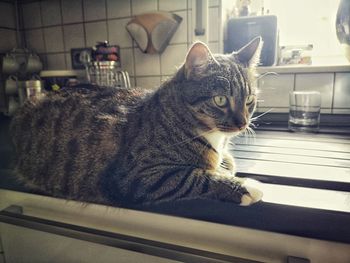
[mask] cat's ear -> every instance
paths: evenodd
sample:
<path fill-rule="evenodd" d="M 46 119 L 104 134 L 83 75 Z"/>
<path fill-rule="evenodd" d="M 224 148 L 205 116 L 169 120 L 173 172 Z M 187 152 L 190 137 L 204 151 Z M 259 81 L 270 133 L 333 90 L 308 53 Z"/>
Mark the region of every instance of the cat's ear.
<path fill-rule="evenodd" d="M 207 70 L 207 66 L 211 63 L 215 62 L 215 60 L 207 45 L 201 42 L 197 42 L 192 45 L 192 46 L 188 52 L 186 58 L 184 66 L 186 79 L 191 79 L 189 78 L 197 79 L 201 78 Z"/>
<path fill-rule="evenodd" d="M 254 67 L 259 63 L 263 42 L 261 37 L 256 37 L 251 41 L 236 52 L 231 53 L 237 61 L 242 64 L 246 67 Z"/>

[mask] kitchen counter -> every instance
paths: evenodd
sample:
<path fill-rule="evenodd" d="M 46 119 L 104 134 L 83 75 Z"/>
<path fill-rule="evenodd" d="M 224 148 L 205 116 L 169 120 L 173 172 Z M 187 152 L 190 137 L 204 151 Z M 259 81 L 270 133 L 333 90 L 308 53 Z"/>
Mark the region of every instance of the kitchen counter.
<path fill-rule="evenodd" d="M 262 182 L 260 186 L 264 193 L 263 201 L 250 207 L 241 207 L 213 201 L 187 201 L 171 204 L 165 204 L 159 207 L 150 207 L 148 211 L 154 211 L 226 224 L 294 235 L 350 243 L 350 231 L 348 224 L 350 217 L 350 133 L 334 134 L 325 133 L 312 134 L 283 131 L 276 131 L 258 130 L 255 138 L 243 137 L 236 138 L 233 153 L 235 157 L 237 168 L 237 176 L 256 179 Z"/>

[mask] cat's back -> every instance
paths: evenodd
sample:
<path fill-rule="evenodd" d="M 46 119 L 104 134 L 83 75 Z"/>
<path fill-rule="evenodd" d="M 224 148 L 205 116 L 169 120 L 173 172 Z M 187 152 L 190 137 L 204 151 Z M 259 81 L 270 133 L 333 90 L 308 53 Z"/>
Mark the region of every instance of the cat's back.
<path fill-rule="evenodd" d="M 122 128 L 128 112 L 138 105 L 144 96 L 142 90 L 132 90 L 108 88 L 89 85 L 85 85 L 64 89 L 56 93 L 52 93 L 39 99 L 27 102 L 14 117 L 11 127 L 11 132 L 17 153 L 17 169 L 22 180 L 29 185 L 34 186 L 45 192 L 55 193 L 59 196 L 64 195 L 76 199 L 84 199 L 95 196 L 98 200 L 98 193 L 96 185 L 98 184 L 98 174 L 105 168 L 109 161 L 118 150 L 118 146 L 122 135 Z"/>

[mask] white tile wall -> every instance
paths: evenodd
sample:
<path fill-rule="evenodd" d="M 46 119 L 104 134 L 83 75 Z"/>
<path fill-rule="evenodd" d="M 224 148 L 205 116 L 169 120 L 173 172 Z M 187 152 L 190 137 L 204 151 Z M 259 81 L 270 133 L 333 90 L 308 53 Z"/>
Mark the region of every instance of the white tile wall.
<path fill-rule="evenodd" d="M 147 89 L 158 89 L 160 85 L 161 81 L 160 75 L 159 77 L 136 77 L 136 82 L 137 87 L 139 87 Z"/>
<path fill-rule="evenodd" d="M 219 48 L 219 42 L 210 42 L 209 41 L 208 46 L 210 50 L 213 54 L 218 53 L 220 53 Z"/>
<path fill-rule="evenodd" d="M 315 74 L 297 74 L 295 82 L 295 90 L 299 91 L 304 90 L 310 91 L 313 90 L 321 92 L 321 112 L 326 113 L 330 113 L 332 105 L 334 74 L 332 73 L 319 73 Z"/>
<path fill-rule="evenodd" d="M 52 27 L 44 28 L 44 36 L 46 48 L 47 51 L 52 52 L 64 52 L 63 33 L 61 25 L 56 27 Z"/>
<path fill-rule="evenodd" d="M 187 44 L 182 44 L 178 45 L 174 45 L 168 46 L 165 50 L 161 55 L 161 71 L 162 75 L 171 75 L 175 73 L 178 68 L 182 65 L 185 59 L 187 52 Z"/>
<path fill-rule="evenodd" d="M 133 55 L 133 49 L 131 48 L 122 48 L 120 51 L 121 60 L 121 64 L 122 68 L 128 72 L 130 76 L 134 76 L 135 74 L 134 70 Z"/>
<path fill-rule="evenodd" d="M 9 51 L 14 47 L 15 47 L 17 43 L 16 40 L 16 31 L 14 30 L 12 30 L 0 28 L 0 52 L 5 52 Z"/>
<path fill-rule="evenodd" d="M 187 34 L 188 26 L 187 11 L 181 11 L 177 12 L 174 12 L 174 14 L 179 15 L 182 19 L 182 20 L 177 30 L 170 40 L 170 44 L 179 43 L 187 43 Z"/>
<path fill-rule="evenodd" d="M 63 27 L 64 32 L 65 50 L 65 51 L 69 51 L 69 53 L 72 48 L 80 48 L 85 47 L 84 38 L 84 25 L 82 24 L 75 24 L 71 25 L 67 25 Z"/>
<path fill-rule="evenodd" d="M 132 15 L 136 15 L 152 11 L 157 11 L 158 6 L 157 4 L 157 0 L 132 0 Z"/>
<path fill-rule="evenodd" d="M 53 25 L 57 25 L 62 23 L 61 18 L 61 8 L 60 1 L 58 0 L 51 0 L 49 1 L 42 1 L 41 3 L 42 17 L 42 22 L 44 26 Z"/>
<path fill-rule="evenodd" d="M 121 48 L 122 67 L 126 69 L 130 75 L 138 77 L 151 77 L 160 78 L 164 75 L 172 74 L 176 70 L 175 66 L 181 65 L 187 52 L 187 48 L 190 43 L 191 15 L 186 8 L 191 5 L 188 0 L 182 0 L 176 1 L 166 0 L 77 0 L 34 1 L 30 3 L 23 3 L 25 28 L 36 28 L 32 30 L 25 30 L 26 41 L 29 47 L 44 55 L 48 69 L 58 68 L 64 65 L 62 56 L 67 63 L 67 67 L 70 67 L 70 48 L 87 47 L 93 46 L 99 41 L 109 40 L 111 44 L 118 44 Z M 160 10 L 172 12 L 182 17 L 182 21 L 163 54 L 148 55 L 140 52 L 126 30 L 125 26 L 131 19 L 132 15 Z M 53 65 L 55 56 L 45 56 L 54 52 L 57 56 L 62 54 L 57 61 L 57 65 Z M 148 78 L 142 83 L 159 83 L 152 78 Z M 34 13 L 35 17 L 30 16 Z"/>
<path fill-rule="evenodd" d="M 135 71 L 136 76 L 145 76 L 150 75 L 148 76 L 156 75 L 160 75 L 160 56 L 157 54 L 144 54 L 137 48 L 134 49 L 135 55 L 135 65 L 136 73 Z"/>
<path fill-rule="evenodd" d="M 131 15 L 131 4 L 130 0 L 107 0 L 107 16 L 108 18 L 112 18 L 127 17 Z"/>
<path fill-rule="evenodd" d="M 44 53 L 45 51 L 45 47 L 43 34 L 43 30 L 41 29 L 34 29 L 30 30 L 26 30 L 25 33 L 26 46 L 30 49 L 34 50 L 36 52 L 40 53 Z"/>
<path fill-rule="evenodd" d="M 130 18 L 126 18 L 124 19 L 108 20 L 108 24 L 109 42 L 112 44 L 118 44 L 121 48 L 128 47 L 132 47 L 132 40 L 129 34 L 126 29 L 126 25 L 130 20 Z"/>
<path fill-rule="evenodd" d="M 84 0 L 84 15 L 85 21 L 90 21 L 104 19 L 106 18 L 106 10 L 105 1 L 97 0 Z"/>
<path fill-rule="evenodd" d="M 293 84 L 296 91 L 297 90 L 315 90 L 321 92 L 322 100 L 321 113 L 350 114 L 350 72 L 345 72 L 341 73 L 326 73 L 304 74 L 295 74 L 295 84 L 293 81 L 294 74 L 283 74 L 276 76 L 268 76 L 259 81 L 259 89 L 261 92 L 259 95 L 258 111 L 263 112 L 269 109 L 274 108 L 273 112 L 288 112 L 288 107 L 289 103 L 288 98 L 288 93 L 293 90 Z"/>
<path fill-rule="evenodd" d="M 209 8 L 210 7 L 215 6 L 219 6 L 219 0 L 209 0 L 208 3 Z"/>
<path fill-rule="evenodd" d="M 75 1 L 69 0 L 61 0 L 62 6 L 62 11 L 63 23 L 69 23 L 82 22 L 83 20 L 82 1 L 83 0 L 73 0 Z"/>
<path fill-rule="evenodd" d="M 333 110 L 341 108 L 341 110 L 344 114 L 345 112 L 350 113 L 350 73 L 337 73 L 335 77 L 334 98 L 334 106 L 333 104 L 334 109 Z"/>
<path fill-rule="evenodd" d="M 162 11 L 167 11 L 182 10 L 187 9 L 187 0 L 175 0 L 177 1 L 171 0 L 159 0 L 159 10 Z"/>
<path fill-rule="evenodd" d="M 294 85 L 294 74 L 284 74 L 282 75 L 268 75 L 260 79 L 258 84 L 259 88 L 258 97 L 258 108 L 271 108 L 275 107 L 282 108 L 289 108 L 289 92 L 293 91 Z"/>
<path fill-rule="evenodd" d="M 69 69 L 73 69 L 72 68 L 71 54 L 70 53 L 66 53 L 65 55 L 66 63 L 66 69 L 71 70 Z"/>
<path fill-rule="evenodd" d="M 26 3 L 22 5 L 22 9 L 24 25 L 24 28 L 28 28 L 39 27 L 42 25 L 41 18 L 41 14 L 40 10 L 41 10 L 40 2 L 34 2 L 30 3 Z"/>
<path fill-rule="evenodd" d="M 41 54 L 38 55 L 43 65 L 43 68 L 47 68 L 47 58 L 46 54 L 41 53 Z"/>
<path fill-rule="evenodd" d="M 0 2 L 0 27 L 9 27 L 7 28 L 15 29 L 15 13 L 14 4 L 5 2 Z"/>
<path fill-rule="evenodd" d="M 350 109 L 348 108 L 338 109 L 340 108 L 334 108 L 333 110 L 332 108 L 332 113 L 335 114 L 350 114 Z"/>
<path fill-rule="evenodd" d="M 209 42 L 214 41 L 219 41 L 219 30 L 218 25 L 220 25 L 219 14 L 219 8 L 209 8 L 208 17 L 209 15 Z"/>
<path fill-rule="evenodd" d="M 47 54 L 46 59 L 47 67 L 51 69 L 52 70 L 60 70 L 66 68 L 65 55 L 65 54 L 61 53 L 63 54 Z"/>
<path fill-rule="evenodd" d="M 104 21 L 100 22 L 85 23 L 86 37 L 86 46 L 91 47 L 97 44 L 95 43 L 99 41 L 103 41 L 107 40 L 107 29 L 106 24 L 108 24 Z"/>
<path fill-rule="evenodd" d="M 193 32 L 194 28 L 192 18 L 192 10 L 188 10 L 187 15 L 187 35 L 188 43 L 192 43 L 193 39 Z"/>
<path fill-rule="evenodd" d="M 132 84 L 148 88 L 158 87 L 160 83 L 173 74 L 177 67 L 182 64 L 188 49 L 191 45 L 193 29 L 192 24 L 192 0 L 56 0 L 38 1 L 34 0 L 21 3 L 23 15 L 25 39 L 28 47 L 40 53 L 47 69 L 61 69 L 70 68 L 70 49 L 80 47 L 95 45 L 97 41 L 109 40 L 111 44 L 117 44 L 121 46 L 121 58 L 122 68 L 129 72 Z M 274 112 L 288 112 L 288 92 L 294 89 L 299 90 L 319 90 L 322 95 L 322 112 L 345 113 L 350 113 L 350 73 L 295 74 L 282 74 L 276 77 L 268 76 L 259 82 L 260 93 L 259 111 L 265 111 L 274 107 Z M 160 10 L 172 12 L 181 16 L 183 20 L 163 54 L 150 55 L 141 53 L 124 28 L 133 15 Z M 222 42 L 221 35 L 220 0 L 209 0 L 209 47 L 213 53 L 219 53 Z M 0 29 L 0 51 L 13 47 L 16 43 L 14 30 Z M 6 16 L 12 11 L 0 1 L 0 27 L 8 23 L 10 28 L 13 24 Z"/>

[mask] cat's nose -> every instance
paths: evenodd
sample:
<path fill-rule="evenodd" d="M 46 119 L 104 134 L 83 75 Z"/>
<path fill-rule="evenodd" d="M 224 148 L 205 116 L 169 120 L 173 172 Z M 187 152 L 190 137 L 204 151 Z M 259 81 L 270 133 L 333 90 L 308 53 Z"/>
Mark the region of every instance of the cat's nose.
<path fill-rule="evenodd" d="M 243 119 L 234 119 L 234 124 L 239 130 L 243 130 L 244 129 L 246 125 L 246 121 Z"/>

